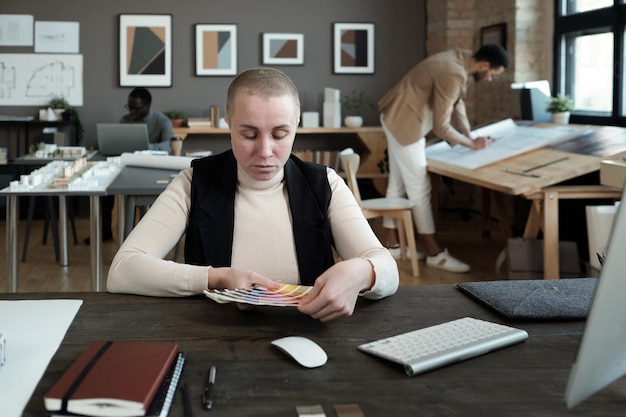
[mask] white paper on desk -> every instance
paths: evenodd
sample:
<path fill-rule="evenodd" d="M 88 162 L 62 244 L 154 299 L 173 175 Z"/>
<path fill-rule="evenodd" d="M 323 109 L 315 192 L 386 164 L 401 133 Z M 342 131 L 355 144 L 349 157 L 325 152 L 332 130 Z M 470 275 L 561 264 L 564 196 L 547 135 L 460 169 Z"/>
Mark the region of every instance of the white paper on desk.
<path fill-rule="evenodd" d="M 512 119 L 508 119 L 482 127 L 472 131 L 472 137 L 489 136 L 496 138 L 495 142 L 480 150 L 474 150 L 461 145 L 450 146 L 447 142 L 440 142 L 426 148 L 426 154 L 427 158 L 470 169 L 475 169 L 530 151 L 569 140 L 587 133 L 589 129 L 572 126 L 555 126 L 545 127 L 519 126 L 514 123 Z"/>
<path fill-rule="evenodd" d="M 154 155 L 134 153 L 123 153 L 120 160 L 122 165 L 127 166 L 133 166 L 164 169 L 181 170 L 191 167 L 191 161 L 195 159 L 194 157 L 161 155 Z"/>
<path fill-rule="evenodd" d="M 6 363 L 0 369 L 0 409 L 3 417 L 17 417 L 21 416 L 26 405 L 49 363 L 58 348 L 75 316 L 83 302 L 82 300 L 1 300 L 0 305 L 0 329 L 7 335 Z"/>

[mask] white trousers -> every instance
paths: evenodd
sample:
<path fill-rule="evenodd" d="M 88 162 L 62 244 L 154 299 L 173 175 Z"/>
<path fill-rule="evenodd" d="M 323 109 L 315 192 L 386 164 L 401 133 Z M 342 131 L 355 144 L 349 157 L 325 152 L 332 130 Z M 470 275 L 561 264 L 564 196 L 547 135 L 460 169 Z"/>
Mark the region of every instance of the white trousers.
<path fill-rule="evenodd" d="M 412 144 L 404 146 L 399 144 L 393 135 L 388 129 L 383 121 L 381 116 L 380 121 L 387 140 L 387 146 L 389 166 L 389 176 L 386 197 L 405 197 L 412 201 L 415 205 L 412 211 L 414 223 L 419 234 L 435 234 L 435 224 L 432 212 L 431 199 L 431 184 L 427 169 L 425 146 L 426 141 L 424 137 Z M 396 228 L 395 219 L 386 217 L 383 221 L 383 228 Z"/>

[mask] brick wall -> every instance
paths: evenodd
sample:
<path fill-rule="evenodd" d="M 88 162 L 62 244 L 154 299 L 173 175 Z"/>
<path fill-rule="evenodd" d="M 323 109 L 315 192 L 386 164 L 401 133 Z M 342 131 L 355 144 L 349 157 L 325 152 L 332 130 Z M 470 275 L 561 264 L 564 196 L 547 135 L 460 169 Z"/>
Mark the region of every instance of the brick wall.
<path fill-rule="evenodd" d="M 460 48 L 475 50 L 480 47 L 480 28 L 506 22 L 507 32 L 507 43 L 506 47 L 511 59 L 511 64 L 508 70 L 494 82 L 476 84 L 470 81 L 466 101 L 470 123 L 474 126 L 508 118 L 513 116 L 513 105 L 510 92 L 510 83 L 544 79 L 551 79 L 552 53 L 551 45 L 552 33 L 552 2 L 543 0 L 427 0 L 427 31 L 426 50 L 428 55 L 449 49 Z"/>

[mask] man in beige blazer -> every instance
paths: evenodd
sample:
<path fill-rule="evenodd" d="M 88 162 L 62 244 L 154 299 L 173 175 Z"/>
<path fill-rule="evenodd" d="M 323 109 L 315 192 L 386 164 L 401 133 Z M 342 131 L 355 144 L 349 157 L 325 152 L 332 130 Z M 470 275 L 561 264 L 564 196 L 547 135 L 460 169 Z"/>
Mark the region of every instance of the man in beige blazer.
<path fill-rule="evenodd" d="M 430 197 L 431 187 L 426 165 L 425 146 L 425 135 L 432 131 L 438 137 L 453 145 L 459 144 L 475 149 L 481 149 L 487 146 L 492 139 L 487 137 L 472 138 L 463 99 L 466 93 L 467 83 L 470 76 L 476 81 L 490 81 L 502 73 L 509 64 L 508 54 L 501 46 L 492 44 L 483 46 L 473 54 L 467 50 L 452 50 L 432 55 L 416 65 L 378 102 L 382 126 L 387 138 L 389 163 L 389 179 L 386 197 L 406 197 L 416 203 L 413 214 L 417 230 L 427 250 L 425 258 L 428 266 L 454 272 L 468 272 L 471 266 L 451 256 L 439 243 L 436 237 Z M 386 244 L 395 256 L 399 256 L 397 231 L 393 219 L 385 219 L 384 226 L 388 229 Z"/>

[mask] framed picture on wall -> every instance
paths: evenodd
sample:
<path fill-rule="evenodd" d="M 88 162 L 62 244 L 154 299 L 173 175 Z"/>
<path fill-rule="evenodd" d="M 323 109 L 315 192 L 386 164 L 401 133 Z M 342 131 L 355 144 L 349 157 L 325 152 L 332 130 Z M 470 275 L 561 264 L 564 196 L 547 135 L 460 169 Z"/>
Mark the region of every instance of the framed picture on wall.
<path fill-rule="evenodd" d="M 507 38 L 506 35 L 506 22 L 498 24 L 482 27 L 480 31 L 481 45 L 490 44 L 496 44 L 501 46 L 506 49 Z"/>
<path fill-rule="evenodd" d="M 304 49 L 304 34 L 282 33 L 263 33 L 263 64 L 286 65 L 303 65 L 304 61 L 303 53 Z"/>
<path fill-rule="evenodd" d="M 172 83 L 172 15 L 121 14 L 119 18 L 120 82 L 120 86 L 144 86 L 171 87 Z"/>
<path fill-rule="evenodd" d="M 333 41 L 334 49 L 334 73 L 341 74 L 374 74 L 374 51 L 374 23 L 334 23 L 333 31 L 334 31 Z"/>
<path fill-rule="evenodd" d="M 201 76 L 207 76 L 236 75 L 237 71 L 237 28 L 235 24 L 196 24 L 196 75 Z"/>

